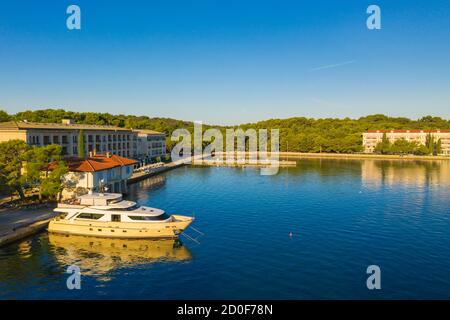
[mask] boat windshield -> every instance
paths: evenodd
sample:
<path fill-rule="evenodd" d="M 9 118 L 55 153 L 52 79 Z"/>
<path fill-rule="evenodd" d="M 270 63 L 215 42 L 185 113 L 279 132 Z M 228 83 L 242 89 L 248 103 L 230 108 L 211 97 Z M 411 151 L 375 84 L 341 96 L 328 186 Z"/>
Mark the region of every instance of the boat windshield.
<path fill-rule="evenodd" d="M 135 204 L 129 207 L 108 207 L 108 210 L 111 211 L 132 211 L 140 208 L 141 207 L 137 204 Z"/>
<path fill-rule="evenodd" d="M 148 221 L 161 220 L 165 220 L 170 218 L 170 215 L 169 215 L 165 213 L 157 216 L 139 216 L 135 215 L 135 216 L 130 215 L 128 216 L 131 220 L 140 221 Z"/>

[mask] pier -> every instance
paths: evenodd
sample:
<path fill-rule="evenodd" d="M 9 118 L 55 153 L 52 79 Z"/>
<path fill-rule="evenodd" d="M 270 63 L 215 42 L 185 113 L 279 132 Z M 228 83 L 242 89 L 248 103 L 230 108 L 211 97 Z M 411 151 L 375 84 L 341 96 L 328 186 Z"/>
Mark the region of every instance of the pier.
<path fill-rule="evenodd" d="M 164 163 L 160 165 L 156 166 L 154 164 L 152 165 L 145 166 L 137 169 L 133 174 L 127 181 L 127 184 L 131 184 L 145 179 L 158 174 L 164 172 L 180 167 L 186 164 L 186 161 L 176 161 L 174 162 Z"/>
<path fill-rule="evenodd" d="M 272 165 L 268 162 L 262 162 L 260 161 L 253 163 L 246 161 L 244 163 L 240 163 L 237 161 L 230 162 L 224 161 L 218 161 L 211 159 L 203 159 L 203 161 L 199 163 L 193 163 L 193 165 L 206 166 L 212 166 L 239 167 L 269 167 Z M 295 167 L 298 163 L 295 161 L 283 160 L 279 160 L 277 164 L 278 164 L 279 167 Z"/>

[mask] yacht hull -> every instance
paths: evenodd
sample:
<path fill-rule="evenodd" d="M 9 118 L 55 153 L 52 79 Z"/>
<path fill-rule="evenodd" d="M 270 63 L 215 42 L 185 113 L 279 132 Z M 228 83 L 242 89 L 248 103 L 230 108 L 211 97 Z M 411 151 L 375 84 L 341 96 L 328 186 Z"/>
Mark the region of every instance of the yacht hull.
<path fill-rule="evenodd" d="M 134 222 L 130 223 L 124 222 L 112 222 L 67 220 L 56 218 L 49 222 L 48 231 L 52 233 L 101 237 L 112 238 L 135 239 L 173 239 L 178 238 L 179 234 L 192 223 L 193 219 L 192 217 L 173 215 L 174 221 L 168 222 Z"/>

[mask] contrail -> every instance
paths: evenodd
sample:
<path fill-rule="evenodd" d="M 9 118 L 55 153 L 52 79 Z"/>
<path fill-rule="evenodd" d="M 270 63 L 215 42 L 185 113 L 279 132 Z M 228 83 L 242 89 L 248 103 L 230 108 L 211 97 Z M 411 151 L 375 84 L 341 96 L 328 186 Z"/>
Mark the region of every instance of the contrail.
<path fill-rule="evenodd" d="M 311 71 L 317 71 L 327 69 L 338 67 L 354 63 L 356 61 L 354 60 L 350 60 L 352 61 L 347 61 L 339 63 L 327 65 L 322 66 L 311 69 Z"/>

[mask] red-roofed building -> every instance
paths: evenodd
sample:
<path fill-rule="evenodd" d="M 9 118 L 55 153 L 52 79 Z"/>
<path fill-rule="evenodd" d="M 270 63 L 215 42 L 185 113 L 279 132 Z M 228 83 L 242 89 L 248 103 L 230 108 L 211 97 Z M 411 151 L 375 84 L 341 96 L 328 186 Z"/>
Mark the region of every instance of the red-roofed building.
<path fill-rule="evenodd" d="M 375 148 L 378 143 L 382 141 L 383 135 L 385 134 L 392 144 L 393 143 L 398 140 L 403 139 L 410 142 L 417 142 L 420 144 L 425 144 L 426 142 L 427 136 L 431 134 L 435 141 L 441 140 L 442 154 L 445 155 L 450 155 L 450 130 L 369 130 L 363 134 L 363 143 L 364 149 L 366 153 L 373 153 Z"/>
<path fill-rule="evenodd" d="M 108 155 L 93 155 L 86 159 L 74 158 L 67 158 L 65 160 L 69 168 L 69 172 L 64 179 L 71 182 L 70 188 L 63 192 L 63 198 L 69 198 L 73 197 L 77 194 L 87 193 L 89 191 L 99 191 L 101 187 L 105 187 L 107 192 L 127 193 L 127 180 L 132 176 L 134 165 L 138 163 L 134 160 L 119 156 L 107 154 Z"/>

